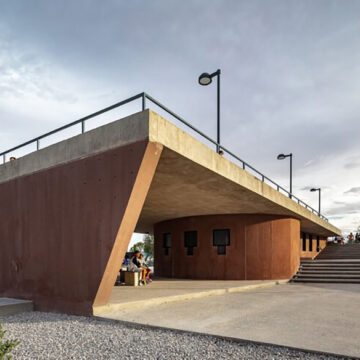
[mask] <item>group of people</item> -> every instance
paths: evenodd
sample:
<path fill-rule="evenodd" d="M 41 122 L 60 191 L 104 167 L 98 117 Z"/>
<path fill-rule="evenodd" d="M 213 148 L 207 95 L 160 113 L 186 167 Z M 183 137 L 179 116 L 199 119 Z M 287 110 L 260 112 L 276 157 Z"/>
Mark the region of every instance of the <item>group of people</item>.
<path fill-rule="evenodd" d="M 355 235 L 355 237 L 351 231 L 350 233 L 347 237 L 348 239 L 348 243 L 352 243 L 355 240 L 356 243 L 360 242 L 360 233 L 357 232 Z"/>
<path fill-rule="evenodd" d="M 354 242 L 356 243 L 360 243 L 360 233 L 358 232 L 354 235 L 351 231 L 350 234 L 347 236 L 348 242 L 346 243 L 350 244 Z M 335 242 L 336 240 L 339 244 L 344 245 L 345 243 L 344 237 L 335 237 Z"/>
<path fill-rule="evenodd" d="M 151 282 L 152 281 L 150 277 L 151 270 L 149 266 L 146 263 L 143 256 L 139 251 L 135 251 L 133 256 L 130 261 L 129 270 L 135 272 L 141 272 L 142 276 L 141 277 L 140 283 L 141 285 L 145 285 Z"/>

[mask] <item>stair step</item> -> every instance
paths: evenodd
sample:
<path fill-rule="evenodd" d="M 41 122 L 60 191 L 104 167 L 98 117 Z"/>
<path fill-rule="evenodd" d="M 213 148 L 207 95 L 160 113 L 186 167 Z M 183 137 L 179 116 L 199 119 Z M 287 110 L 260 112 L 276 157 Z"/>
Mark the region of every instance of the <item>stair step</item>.
<path fill-rule="evenodd" d="M 339 264 L 301 264 L 300 267 L 305 268 L 322 268 L 327 267 L 336 269 L 339 268 L 360 268 L 360 264 L 355 264 L 353 263 L 347 264 L 342 263 L 344 264 L 337 263 Z"/>
<path fill-rule="evenodd" d="M 328 279 L 324 278 L 310 279 L 300 279 L 294 278 L 290 281 L 293 282 L 314 283 L 360 283 L 360 279 Z"/>
<path fill-rule="evenodd" d="M 325 271 L 325 272 L 329 271 L 340 272 L 350 272 L 348 271 L 355 272 L 359 272 L 360 269 L 358 268 L 321 268 L 299 268 L 298 272 L 302 271 L 309 272 L 309 271 L 314 272 Z"/>
<path fill-rule="evenodd" d="M 333 274 L 329 274 L 325 276 L 321 274 L 302 274 L 302 273 L 298 275 L 295 275 L 296 278 L 328 278 L 349 279 L 359 279 L 360 281 L 360 275 L 351 275 Z"/>
<path fill-rule="evenodd" d="M 321 283 L 360 283 L 360 244 L 352 244 L 344 245 L 330 244 L 324 249 L 313 259 L 302 259 L 297 274 L 293 277 L 292 281 L 296 282 Z"/>
<path fill-rule="evenodd" d="M 337 261 L 344 262 L 356 262 L 360 263 L 360 259 L 344 259 L 346 260 L 340 259 L 341 260 L 333 259 L 329 260 L 325 259 L 302 259 L 301 262 L 325 262 L 327 261 L 336 263 Z"/>
<path fill-rule="evenodd" d="M 303 266 L 322 266 L 326 265 L 331 266 L 360 266 L 360 262 L 358 260 L 357 262 L 351 261 L 338 261 L 334 262 L 328 261 L 321 261 L 317 260 L 319 261 L 309 262 L 301 262 L 300 264 Z"/>
<path fill-rule="evenodd" d="M 317 261 L 315 262 L 311 262 L 313 263 L 307 262 L 305 263 L 301 262 L 300 265 L 305 266 L 360 266 L 360 262 L 344 262 L 346 261 L 339 262 L 341 261 L 331 262 L 330 261 L 324 262 Z"/>
<path fill-rule="evenodd" d="M 335 271 L 331 270 L 325 271 L 320 270 L 318 271 L 308 270 L 310 271 L 302 271 L 298 273 L 301 274 L 316 274 L 314 275 L 323 274 L 333 274 L 350 275 L 359 275 L 360 277 L 360 271 L 347 271 L 349 270 L 343 271 Z"/>

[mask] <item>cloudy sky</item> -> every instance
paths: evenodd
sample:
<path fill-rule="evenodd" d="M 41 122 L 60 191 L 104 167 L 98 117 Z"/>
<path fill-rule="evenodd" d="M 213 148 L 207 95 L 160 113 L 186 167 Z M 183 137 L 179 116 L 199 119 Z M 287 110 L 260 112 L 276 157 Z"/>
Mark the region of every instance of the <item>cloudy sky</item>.
<path fill-rule="evenodd" d="M 276 161 L 277 153 L 294 153 L 294 194 L 317 209 L 317 194 L 309 192 L 310 187 L 322 187 L 322 213 L 345 232 L 354 231 L 360 223 L 360 1 L 242 0 L 187 0 L 142 0 L 12 1 L 0 0 L 0 152 L 36 136 L 142 91 L 147 92 L 210 136 L 216 138 L 216 86 L 200 87 L 196 81 L 200 73 L 221 69 L 222 123 L 221 143 L 283 186 L 288 187 L 288 161 Z M 111 115 L 113 119 L 140 109 L 139 103 Z M 88 122 L 88 129 L 110 119 L 105 117 Z"/>

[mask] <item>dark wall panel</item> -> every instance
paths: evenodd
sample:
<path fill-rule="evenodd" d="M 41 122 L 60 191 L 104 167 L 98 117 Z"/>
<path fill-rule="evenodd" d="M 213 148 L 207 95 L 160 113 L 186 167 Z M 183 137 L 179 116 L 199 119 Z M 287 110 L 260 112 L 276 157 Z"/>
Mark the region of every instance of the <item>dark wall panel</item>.
<path fill-rule="evenodd" d="M 299 265 L 300 253 L 298 240 L 300 231 L 300 222 L 295 219 L 269 215 L 254 215 L 241 214 L 237 215 L 222 215 L 200 216 L 176 219 L 155 224 L 155 273 L 160 276 L 179 278 L 228 280 L 243 279 L 257 280 L 264 279 L 283 279 L 290 278 L 297 270 Z M 226 255 L 218 255 L 217 246 L 213 246 L 213 229 L 230 229 L 230 245 L 226 247 Z M 198 234 L 198 246 L 194 248 L 193 255 L 188 255 L 184 243 L 184 231 L 196 230 Z M 165 232 L 170 232 L 172 236 L 172 247 L 168 256 L 164 256 L 162 237 Z"/>

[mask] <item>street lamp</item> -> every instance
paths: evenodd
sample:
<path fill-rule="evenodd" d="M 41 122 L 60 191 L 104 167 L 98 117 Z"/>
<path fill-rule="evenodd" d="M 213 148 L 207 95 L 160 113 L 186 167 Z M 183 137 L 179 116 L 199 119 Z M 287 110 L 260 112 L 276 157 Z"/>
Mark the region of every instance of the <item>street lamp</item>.
<path fill-rule="evenodd" d="M 278 160 L 284 160 L 285 158 L 290 157 L 290 196 L 289 196 L 291 199 L 292 195 L 292 160 L 293 154 L 291 153 L 286 155 L 284 154 L 279 154 L 277 157 Z"/>
<path fill-rule="evenodd" d="M 318 191 L 319 193 L 319 208 L 318 213 L 319 211 L 319 217 L 321 213 L 321 188 L 311 188 L 310 191 L 313 192 Z"/>
<path fill-rule="evenodd" d="M 217 71 L 211 74 L 207 73 L 204 73 L 200 75 L 198 81 L 200 85 L 205 86 L 211 84 L 213 76 L 217 76 L 217 142 L 216 149 L 217 153 L 220 153 L 220 77 L 221 71 L 219 68 Z"/>

